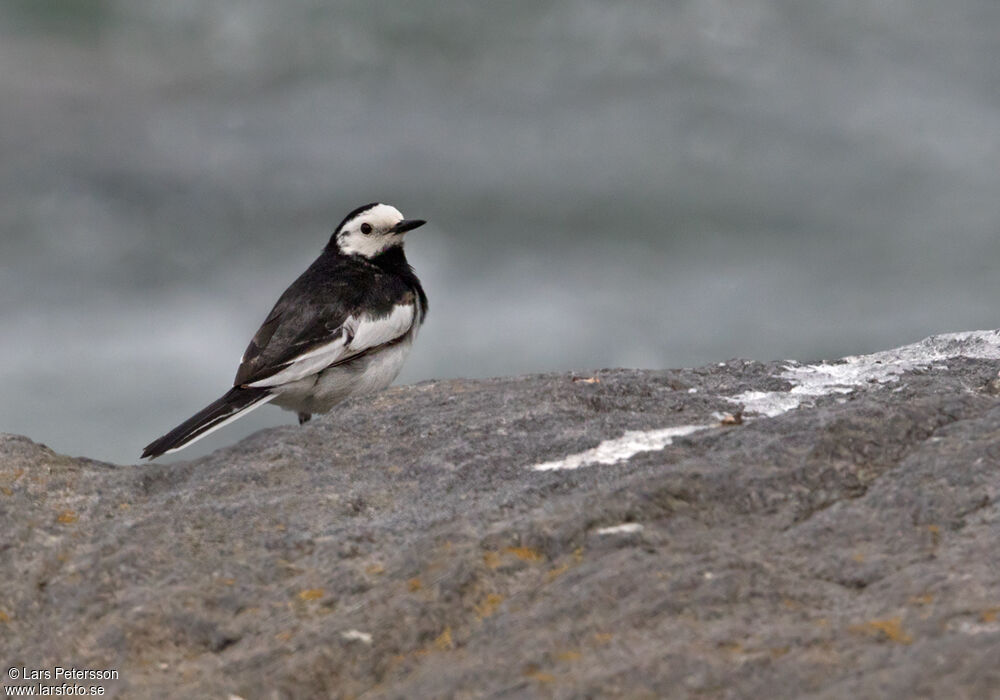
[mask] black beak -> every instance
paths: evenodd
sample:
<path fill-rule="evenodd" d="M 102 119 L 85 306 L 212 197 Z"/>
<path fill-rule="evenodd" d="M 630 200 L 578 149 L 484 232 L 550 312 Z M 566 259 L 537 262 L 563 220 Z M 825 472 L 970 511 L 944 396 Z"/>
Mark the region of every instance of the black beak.
<path fill-rule="evenodd" d="M 424 225 L 427 221 L 416 219 L 410 219 L 408 220 L 403 220 L 396 224 L 392 229 L 392 233 L 402 234 Z"/>

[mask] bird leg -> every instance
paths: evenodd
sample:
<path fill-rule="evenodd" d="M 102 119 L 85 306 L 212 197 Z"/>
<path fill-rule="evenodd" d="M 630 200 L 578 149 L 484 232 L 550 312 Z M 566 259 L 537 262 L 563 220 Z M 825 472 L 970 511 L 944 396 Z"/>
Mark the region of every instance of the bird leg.
<path fill-rule="evenodd" d="M 310 420 L 313 414 L 304 412 L 298 412 L 298 421 L 300 425 L 304 424 Z"/>

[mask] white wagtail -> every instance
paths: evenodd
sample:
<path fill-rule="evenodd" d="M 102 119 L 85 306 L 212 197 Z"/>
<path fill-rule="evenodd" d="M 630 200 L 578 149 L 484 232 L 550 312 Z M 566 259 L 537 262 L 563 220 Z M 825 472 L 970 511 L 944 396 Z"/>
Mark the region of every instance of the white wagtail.
<path fill-rule="evenodd" d="M 319 258 L 283 293 L 244 352 L 231 390 L 183 423 L 145 447 L 142 456 L 152 458 L 181 449 L 267 402 L 297 412 L 300 424 L 308 421 L 313 413 L 323 413 L 350 396 L 378 391 L 388 386 L 398 374 L 427 312 L 427 298 L 403 251 L 404 234 L 424 224 L 425 220 L 407 219 L 393 206 L 372 202 L 353 211 L 339 225 Z"/>

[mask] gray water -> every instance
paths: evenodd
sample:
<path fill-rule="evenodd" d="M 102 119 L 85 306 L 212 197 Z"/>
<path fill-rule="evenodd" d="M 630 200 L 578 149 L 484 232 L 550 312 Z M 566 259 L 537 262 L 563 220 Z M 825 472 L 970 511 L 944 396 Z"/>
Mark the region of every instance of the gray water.
<path fill-rule="evenodd" d="M 701 0 L 689 2 L 325 3 L 314 0 L 199 1 L 9 0 L 0 6 L 0 384 L 0 431 L 24 433 L 63 452 L 132 464 L 143 446 L 228 388 L 244 346 L 282 289 L 318 254 L 336 223 L 354 206 L 379 199 L 432 223 L 411 236 L 407 253 L 427 287 L 432 312 L 400 381 L 620 366 L 658 368 L 699 365 L 732 357 L 821 359 L 891 347 L 940 331 L 998 327 L 1000 239 L 1000 5 L 992 0 L 803 3 L 791 0 Z M 268 406 L 177 456 L 191 458 L 265 426 L 290 423 L 292 415 Z"/>

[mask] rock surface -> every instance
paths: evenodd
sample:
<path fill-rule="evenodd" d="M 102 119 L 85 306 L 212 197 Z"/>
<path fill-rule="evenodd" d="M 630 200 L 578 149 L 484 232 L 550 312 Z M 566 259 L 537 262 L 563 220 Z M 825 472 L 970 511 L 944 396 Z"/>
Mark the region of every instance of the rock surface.
<path fill-rule="evenodd" d="M 720 366 L 674 371 L 610 370 L 477 381 L 443 381 L 396 388 L 303 426 L 267 430 L 197 461 L 124 467 L 59 455 L 21 436 L 0 437 L 0 566 L 0 659 L 6 668 L 115 668 L 120 678 L 100 683 L 111 698 L 472 697 L 989 697 L 1000 690 L 1000 400 L 1000 333 L 942 335 L 899 350 L 822 365 L 733 361 Z"/>

